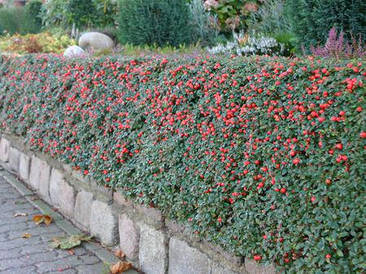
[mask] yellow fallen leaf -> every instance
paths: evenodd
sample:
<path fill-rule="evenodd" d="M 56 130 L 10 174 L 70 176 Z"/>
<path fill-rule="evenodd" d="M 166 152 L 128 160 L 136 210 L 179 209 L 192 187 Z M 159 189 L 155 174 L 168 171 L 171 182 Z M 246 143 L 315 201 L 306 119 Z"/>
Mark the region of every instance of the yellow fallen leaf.
<path fill-rule="evenodd" d="M 22 238 L 26 238 L 27 239 L 31 237 L 31 234 L 29 233 L 24 233 L 22 236 Z"/>
<path fill-rule="evenodd" d="M 44 222 L 47 226 L 51 224 L 52 220 L 52 217 L 51 217 L 47 215 L 45 215 L 44 218 Z"/>
<path fill-rule="evenodd" d="M 128 262 L 121 262 L 121 261 L 115 264 L 110 267 L 110 270 L 112 274 L 119 274 L 131 269 L 132 269 L 132 264 Z"/>
<path fill-rule="evenodd" d="M 51 224 L 52 220 L 52 217 L 48 215 L 36 215 L 34 216 L 33 217 L 33 221 L 38 225 L 42 223 L 45 223 L 47 226 Z"/>
<path fill-rule="evenodd" d="M 35 215 L 34 217 L 33 215 L 33 220 L 37 225 L 43 222 L 43 215 Z"/>

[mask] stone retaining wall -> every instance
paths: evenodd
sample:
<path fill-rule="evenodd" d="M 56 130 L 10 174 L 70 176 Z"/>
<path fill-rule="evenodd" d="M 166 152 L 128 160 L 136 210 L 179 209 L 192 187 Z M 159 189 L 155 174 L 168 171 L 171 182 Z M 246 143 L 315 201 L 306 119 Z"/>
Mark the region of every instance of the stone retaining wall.
<path fill-rule="evenodd" d="M 187 228 L 163 217 L 159 210 L 138 205 L 127 199 L 119 192 L 98 185 L 90 177 L 85 177 L 79 172 L 43 154 L 32 152 L 26 144 L 19 137 L 3 134 L 0 140 L 0 160 L 7 169 L 15 174 L 32 188 L 46 201 L 58 209 L 66 217 L 83 230 L 98 238 L 104 245 L 113 247 L 119 246 L 133 264 L 147 274 L 160 274 L 164 273 L 175 274 L 201 274 L 264 273 L 276 273 L 273 266 L 262 266 L 250 259 L 232 255 L 211 244 L 200 240 Z"/>

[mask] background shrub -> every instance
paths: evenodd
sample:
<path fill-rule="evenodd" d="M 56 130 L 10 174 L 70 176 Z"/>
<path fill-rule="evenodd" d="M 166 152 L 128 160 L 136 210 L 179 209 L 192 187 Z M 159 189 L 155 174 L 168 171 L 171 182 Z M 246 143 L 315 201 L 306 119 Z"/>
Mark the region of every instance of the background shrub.
<path fill-rule="evenodd" d="M 283 267 L 290 273 L 362 273 L 366 271 L 365 229 L 366 197 L 365 175 L 366 171 L 366 64 L 362 62 L 338 62 L 261 57 L 248 58 L 181 58 L 175 59 L 153 58 L 73 60 L 66 62 L 57 57 L 42 55 L 11 59 L 3 57 L 0 64 L 0 131 L 20 135 L 33 150 L 39 150 L 67 163 L 101 183 L 118 189 L 136 201 L 159 208 L 169 217 L 190 225 L 197 235 L 241 256 L 253 258 L 260 262 L 274 262 Z"/>
<path fill-rule="evenodd" d="M 28 19 L 34 27 L 34 31 L 32 31 L 32 33 L 36 33 L 40 31 L 42 26 L 42 20 L 41 15 L 42 5 L 43 5 L 41 0 L 30 0 L 32 1 L 27 2 L 25 6 L 25 12 Z"/>
<path fill-rule="evenodd" d="M 355 36 L 361 34 L 363 38 L 363 41 L 366 41 L 366 1 L 362 0 L 356 0 L 352 1 L 344 0 L 286 0 L 286 10 L 287 17 L 291 24 L 292 30 L 296 35 L 298 48 L 304 46 L 307 50 L 311 46 L 315 46 L 325 43 L 327 39 L 329 30 L 333 27 L 336 27 L 338 31 L 343 31 L 349 39 L 351 33 Z"/>
<path fill-rule="evenodd" d="M 45 3 L 42 7 L 41 16 L 42 20 L 42 24 L 46 27 L 50 28 L 55 26 L 62 27 L 68 26 L 68 19 L 67 21 L 68 16 L 67 13 L 68 1 L 62 0 L 50 0 L 45 2 Z"/>
<path fill-rule="evenodd" d="M 88 27 L 92 26 L 97 19 L 97 11 L 95 3 L 95 1 L 85 0 L 68 0 L 68 2 L 66 8 L 66 14 L 68 18 L 69 22 L 70 26 L 71 25 L 75 24 L 75 27 L 79 29 L 83 27 Z"/>
<path fill-rule="evenodd" d="M 191 41 L 199 41 L 202 46 L 206 46 L 211 45 L 215 43 L 219 35 L 217 18 L 215 16 L 211 16 L 206 10 L 203 4 L 203 0 L 192 0 L 189 4 L 190 17 L 189 21 L 192 29 L 192 34 Z"/>
<path fill-rule="evenodd" d="M 118 9 L 117 6 L 117 2 L 112 0 L 70 0 L 65 1 L 63 0 L 49 0 L 42 6 L 42 13 L 43 25 L 47 27 L 65 27 L 70 28 L 73 24 L 81 31 L 92 28 L 97 28 L 114 27 Z"/>
<path fill-rule="evenodd" d="M 258 9 L 256 12 L 251 12 L 247 22 L 249 31 L 255 31 L 259 33 L 267 34 L 273 34 L 286 33 L 290 32 L 290 23 L 287 17 L 284 16 L 285 4 L 285 0 L 266 0 Z"/>
<path fill-rule="evenodd" d="M 19 54 L 34 53 L 62 53 L 68 46 L 76 44 L 75 40 L 72 39 L 68 36 L 59 32 L 59 33 L 42 32 L 37 34 L 30 34 L 22 35 L 16 34 L 12 36 L 8 35 L 0 38 L 0 50 L 4 52 L 10 52 Z"/>
<path fill-rule="evenodd" d="M 243 30 L 247 31 L 248 27 L 248 20 L 252 12 L 256 12 L 263 1 L 259 0 L 205 0 L 205 5 L 207 9 L 217 16 L 221 27 L 221 31 L 229 33 L 233 31 L 239 31 Z"/>
<path fill-rule="evenodd" d="M 189 25 L 189 10 L 185 0 L 119 0 L 119 7 L 120 9 L 118 22 L 119 34 L 119 39 L 121 43 L 129 43 L 135 45 L 145 45 L 143 44 L 162 46 L 167 45 L 178 46 L 182 44 L 189 44 L 191 40 L 191 33 Z"/>
<path fill-rule="evenodd" d="M 4 34 L 4 32 L 10 34 L 18 33 L 20 34 L 33 33 L 38 33 L 41 27 L 35 19 L 31 13 L 35 11 L 34 7 L 34 3 L 27 7 L 29 8 L 18 7 L 2 8 L 0 10 L 0 34 Z M 31 5 L 33 7 L 30 9 Z"/>

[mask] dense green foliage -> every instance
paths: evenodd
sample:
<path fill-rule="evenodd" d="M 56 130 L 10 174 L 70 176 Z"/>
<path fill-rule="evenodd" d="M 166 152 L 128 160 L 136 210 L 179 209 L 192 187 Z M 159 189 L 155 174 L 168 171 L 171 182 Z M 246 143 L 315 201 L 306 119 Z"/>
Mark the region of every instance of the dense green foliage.
<path fill-rule="evenodd" d="M 74 23 L 76 27 L 83 30 L 89 27 L 96 28 L 100 28 L 108 26 L 114 26 L 117 13 L 117 2 L 110 0 L 59 0 L 49 0 L 42 6 L 42 16 L 43 24 L 48 27 L 60 26 L 65 27 L 71 27 Z"/>
<path fill-rule="evenodd" d="M 35 6 L 32 2 L 27 8 L 20 7 L 2 8 L 0 10 L 0 35 L 6 33 L 13 34 L 17 33 L 21 34 L 32 33 L 38 33 L 41 27 L 38 20 L 33 17 L 35 10 Z"/>
<path fill-rule="evenodd" d="M 207 12 L 203 4 L 202 0 L 192 0 L 189 4 L 189 13 L 190 11 L 189 25 L 191 29 L 191 41 L 198 41 L 202 46 L 206 46 L 214 44 L 218 38 L 219 31 L 218 30 L 217 20 Z"/>
<path fill-rule="evenodd" d="M 91 26 L 96 18 L 96 12 L 97 14 L 96 7 L 94 1 L 86 0 L 69 0 L 67 6 L 66 14 L 67 14 L 69 21 L 70 24 L 74 24 L 78 28 Z"/>
<path fill-rule="evenodd" d="M 119 34 L 119 40 L 123 43 L 129 43 L 135 45 L 153 45 L 162 46 L 167 45 L 178 46 L 184 44 L 189 44 L 191 40 L 191 31 L 189 25 L 189 10 L 185 0 L 119 0 L 119 7 L 120 9 L 118 22 Z"/>
<path fill-rule="evenodd" d="M 365 42 L 366 40 L 366 1 L 362 0 L 355 0 L 351 1 L 347 0 L 286 0 L 287 12 L 287 16 L 291 23 L 292 28 L 298 39 L 298 46 L 308 48 L 312 45 L 315 46 L 320 44 L 324 44 L 327 38 L 329 30 L 334 27 L 347 33 L 349 38 L 351 33 L 356 36 L 361 34 Z"/>
<path fill-rule="evenodd" d="M 22 136 L 33 150 L 39 150 L 67 163 L 101 183 L 120 190 L 125 195 L 147 205 L 160 208 L 167 216 L 189 224 L 197 234 L 239 255 L 253 258 L 259 262 L 273 261 L 294 273 L 328 272 L 333 273 L 361 273 L 366 271 L 366 183 L 366 87 L 366 64 L 361 62 L 342 63 L 262 57 L 248 58 L 227 58 L 167 59 L 157 58 L 120 60 L 116 59 L 74 60 L 67 62 L 57 57 L 42 55 L 13 59 L 3 58 L 0 67 L 0 130 Z"/>
<path fill-rule="evenodd" d="M 40 0 L 30 0 L 25 6 L 25 12 L 29 18 L 29 20 L 34 27 L 36 31 L 34 32 L 38 32 L 41 29 L 42 25 L 41 13 L 42 7 L 42 1 Z"/>
<path fill-rule="evenodd" d="M 252 13 L 257 11 L 259 6 L 265 1 L 259 0 L 205 0 L 205 6 L 218 18 L 220 25 L 222 31 L 230 33 L 233 31 L 248 30 L 248 20 L 251 14 Z"/>

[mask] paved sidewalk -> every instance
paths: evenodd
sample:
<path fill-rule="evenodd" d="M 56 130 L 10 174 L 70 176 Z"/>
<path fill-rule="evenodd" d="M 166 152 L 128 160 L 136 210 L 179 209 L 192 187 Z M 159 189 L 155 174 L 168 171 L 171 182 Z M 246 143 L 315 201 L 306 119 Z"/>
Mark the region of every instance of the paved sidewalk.
<path fill-rule="evenodd" d="M 22 195 L 0 175 L 0 274 L 11 273 L 17 274 L 50 273 L 108 273 L 108 268 L 94 253 L 83 247 L 78 247 L 74 249 L 74 253 L 62 250 L 54 250 L 49 247 L 49 242 L 53 237 L 66 236 L 66 234 L 54 221 L 50 226 L 40 225 L 36 225 L 32 220 L 33 215 L 43 214 L 37 209 Z M 25 232 L 31 234 L 31 238 L 22 238 Z M 24 213 L 28 216 L 13 217 L 18 213 Z"/>

